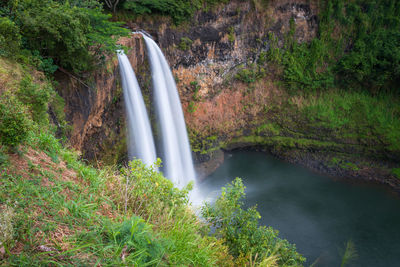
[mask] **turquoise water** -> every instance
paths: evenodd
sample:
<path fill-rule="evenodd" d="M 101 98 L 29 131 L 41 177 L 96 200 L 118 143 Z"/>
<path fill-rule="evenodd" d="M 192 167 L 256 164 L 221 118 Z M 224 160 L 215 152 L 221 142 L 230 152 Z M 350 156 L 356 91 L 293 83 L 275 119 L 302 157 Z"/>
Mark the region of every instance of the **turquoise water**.
<path fill-rule="evenodd" d="M 237 177 L 241 177 L 246 187 L 246 205 L 257 205 L 262 218 L 260 224 L 271 226 L 280 231 L 280 237 L 284 238 L 297 245 L 297 250 L 307 258 L 306 267 L 316 262 L 315 266 L 340 266 L 341 258 L 340 250 L 344 248 L 346 241 L 353 240 L 359 257 L 347 266 L 400 266 L 400 198 L 383 187 L 364 183 L 347 182 L 316 174 L 302 167 L 283 162 L 269 155 L 259 152 L 239 151 L 227 155 L 223 165 L 200 185 L 201 191 L 211 199 L 217 196 L 220 188 Z"/>

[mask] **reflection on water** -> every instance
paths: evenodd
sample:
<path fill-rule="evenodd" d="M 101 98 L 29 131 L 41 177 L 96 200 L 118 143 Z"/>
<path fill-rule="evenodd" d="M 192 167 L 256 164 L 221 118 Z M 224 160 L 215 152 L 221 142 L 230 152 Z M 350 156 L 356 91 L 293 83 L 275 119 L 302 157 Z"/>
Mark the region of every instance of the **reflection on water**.
<path fill-rule="evenodd" d="M 246 205 L 257 205 L 262 218 L 260 224 L 271 226 L 280 231 L 280 237 L 288 239 L 291 243 L 295 243 L 298 251 L 307 258 L 307 266 L 318 260 L 317 266 L 340 266 L 341 257 L 339 251 L 349 239 L 353 241 L 359 256 L 350 266 L 400 266 L 400 198 L 392 194 L 382 187 L 374 185 L 336 181 L 328 177 L 313 173 L 301 167 L 280 161 L 266 154 L 259 152 L 239 151 L 227 156 L 224 164 L 213 174 L 200 184 L 200 193 L 209 200 L 215 199 L 218 195 L 221 187 L 225 185 L 236 177 L 241 177 L 246 187 Z"/>

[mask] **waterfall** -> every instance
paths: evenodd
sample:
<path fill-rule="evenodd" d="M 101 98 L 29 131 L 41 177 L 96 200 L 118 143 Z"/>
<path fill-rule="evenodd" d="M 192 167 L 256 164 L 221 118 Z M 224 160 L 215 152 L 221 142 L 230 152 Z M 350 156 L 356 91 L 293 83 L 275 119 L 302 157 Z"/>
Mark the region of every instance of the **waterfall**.
<path fill-rule="evenodd" d="M 127 115 L 128 129 L 128 150 L 129 158 L 137 157 L 143 161 L 148 166 L 153 164 L 156 160 L 156 155 L 154 142 L 149 120 L 143 99 L 139 85 L 136 78 L 135 74 L 127 57 L 123 51 L 118 51 L 118 57 L 125 103 Z"/>
<path fill-rule="evenodd" d="M 175 82 L 167 61 L 164 56 L 161 50 L 153 40 L 144 34 L 142 34 L 147 47 L 152 74 L 153 86 L 156 112 L 161 131 L 161 137 L 164 154 L 163 162 L 165 169 L 165 176 L 173 181 L 176 186 L 181 188 L 191 181 L 195 179 L 195 175 L 189 141 L 179 96 Z"/>
<path fill-rule="evenodd" d="M 195 175 L 189 141 L 182 109 L 179 96 L 175 82 L 167 61 L 164 56 L 161 50 L 151 38 L 142 33 L 148 52 L 152 75 L 154 102 L 157 120 L 160 127 L 160 133 L 163 155 L 163 163 L 165 176 L 171 180 L 177 188 L 182 188 L 187 185 L 190 181 L 195 181 Z M 118 56 L 128 120 L 128 134 L 129 139 L 128 146 L 129 158 L 135 156 L 141 159 L 146 165 L 150 165 L 154 163 L 156 159 L 156 154 L 152 132 L 141 92 L 133 70 L 127 57 L 122 51 L 118 51 Z M 192 199 L 196 198 L 196 189 L 190 193 Z"/>

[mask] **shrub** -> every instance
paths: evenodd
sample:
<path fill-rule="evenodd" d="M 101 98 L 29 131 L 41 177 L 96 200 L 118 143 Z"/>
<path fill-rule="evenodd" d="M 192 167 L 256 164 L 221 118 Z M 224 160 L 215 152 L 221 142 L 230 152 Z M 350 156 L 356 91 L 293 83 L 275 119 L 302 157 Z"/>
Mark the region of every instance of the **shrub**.
<path fill-rule="evenodd" d="M 235 76 L 236 79 L 248 84 L 256 82 L 259 79 L 264 78 L 266 74 L 265 69 L 255 64 L 249 64 L 247 67 L 241 66 Z"/>
<path fill-rule="evenodd" d="M 9 158 L 7 154 L 5 152 L 1 146 L 0 147 L 0 167 L 2 167 L 7 166 L 7 165 L 9 162 Z"/>
<path fill-rule="evenodd" d="M 300 266 L 306 259 L 296 252 L 296 247 L 285 240 L 278 238 L 278 232 L 270 227 L 258 226 L 258 221 L 261 217 L 254 206 L 245 210 L 242 209 L 245 188 L 240 178 L 236 178 L 233 182 L 222 189 L 222 194 L 213 205 L 206 204 L 202 211 L 202 216 L 216 229 L 215 234 L 223 239 L 228 247 L 230 252 L 236 259 L 238 265 L 245 265 L 249 263 L 260 262 L 271 257 L 276 257 L 278 265 L 291 266 Z"/>
<path fill-rule="evenodd" d="M 47 112 L 48 108 L 48 103 L 51 97 L 54 93 L 54 89 L 48 85 L 42 86 L 38 84 L 33 83 L 31 78 L 29 75 L 20 81 L 20 87 L 17 93 L 18 99 L 23 103 L 28 106 L 31 111 L 33 120 L 40 124 L 48 124 L 48 116 Z"/>
<path fill-rule="evenodd" d="M 188 105 L 187 110 L 189 113 L 195 113 L 198 107 L 194 101 L 190 101 Z"/>
<path fill-rule="evenodd" d="M 324 52 L 320 51 L 324 45 L 319 42 L 316 38 L 311 44 L 303 44 L 299 45 L 295 43 L 292 48 L 284 53 L 282 63 L 284 67 L 284 79 L 290 91 L 293 92 L 300 90 L 305 91 L 315 91 L 318 89 L 324 89 L 333 87 L 334 83 L 334 76 L 328 67 L 323 67 L 327 60 Z M 319 61 L 317 55 L 322 55 L 323 60 Z"/>
<path fill-rule="evenodd" d="M 24 106 L 13 96 L 3 94 L 0 99 L 0 142 L 4 145 L 8 146 L 15 147 L 25 140 L 27 137 L 32 125 L 26 110 Z"/>
<path fill-rule="evenodd" d="M 157 239 L 154 235 L 150 226 L 141 218 L 134 215 L 129 219 L 119 223 L 106 222 L 104 228 L 96 229 L 96 233 L 87 233 L 86 238 L 91 235 L 98 236 L 104 236 L 104 242 L 92 244 L 92 248 L 96 248 L 96 245 L 98 246 L 97 253 L 102 251 L 106 247 L 108 253 L 112 253 L 116 255 L 121 255 L 121 257 L 116 257 L 120 261 L 118 265 L 122 264 L 123 261 L 128 266 L 154 266 L 160 263 L 164 255 L 164 249 L 162 244 L 162 240 Z M 107 257 L 100 255 L 103 261 L 107 261 Z M 109 262 L 109 264 L 116 264 L 114 257 L 114 262 Z M 82 238 L 85 239 L 85 234 Z"/>
<path fill-rule="evenodd" d="M 192 211 L 187 207 L 188 199 L 188 191 L 192 185 L 190 183 L 183 191 L 175 187 L 171 181 L 163 177 L 161 173 L 155 169 L 160 164 L 159 160 L 154 167 L 147 167 L 139 160 L 135 160 L 129 163 L 129 167 L 121 169 L 121 176 L 113 176 L 111 184 L 107 191 L 112 193 L 110 197 L 116 205 L 128 215 L 133 214 L 141 217 L 152 224 L 154 229 L 159 233 L 158 237 L 163 239 L 163 243 L 166 253 L 165 259 L 170 266 L 223 266 L 228 265 L 231 260 L 231 256 L 226 253 L 226 246 L 223 245 L 213 237 L 203 236 L 205 225 L 201 223 Z"/>
<path fill-rule="evenodd" d="M 180 40 L 179 46 L 178 47 L 179 49 L 184 51 L 189 50 L 193 42 L 190 38 L 186 37 L 182 37 Z"/>
<path fill-rule="evenodd" d="M 120 190 L 125 192 L 123 197 L 126 207 L 133 209 L 134 213 L 140 215 L 146 219 L 149 211 L 153 212 L 153 216 L 157 216 L 157 214 L 161 214 L 165 208 L 181 207 L 188 202 L 188 193 L 191 188 L 190 184 L 182 190 L 175 187 L 171 181 L 163 177 L 156 169 L 161 162 L 159 160 L 154 167 L 148 167 L 139 160 L 134 160 L 129 163 L 129 168 L 122 168 L 121 171 L 125 179 L 124 184 L 125 189 Z M 134 190 L 129 190 L 129 188 L 134 188 Z"/>
<path fill-rule="evenodd" d="M 54 73 L 58 68 L 59 67 L 55 65 L 53 59 L 51 58 L 45 58 L 47 59 L 41 58 L 40 62 L 38 66 L 38 70 L 42 71 L 48 75 L 50 75 Z"/>
<path fill-rule="evenodd" d="M 18 26 L 12 21 L 9 18 L 5 17 L 0 17 L 0 55 L 12 55 L 18 52 L 20 48 L 21 40 L 21 35 L 20 35 Z"/>
<path fill-rule="evenodd" d="M 62 147 L 58 139 L 52 134 L 48 132 L 44 131 L 40 131 L 39 133 L 34 136 L 34 143 L 33 145 L 37 147 L 41 150 L 45 152 L 51 157 L 54 162 L 58 162 L 58 152 L 60 152 Z"/>

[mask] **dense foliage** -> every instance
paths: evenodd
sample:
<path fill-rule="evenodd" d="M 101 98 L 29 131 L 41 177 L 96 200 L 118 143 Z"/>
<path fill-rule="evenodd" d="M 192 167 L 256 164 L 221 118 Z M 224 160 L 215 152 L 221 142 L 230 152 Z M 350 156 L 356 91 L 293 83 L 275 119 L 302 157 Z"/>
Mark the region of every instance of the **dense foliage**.
<path fill-rule="evenodd" d="M 31 124 L 25 107 L 14 96 L 8 95 L 3 95 L 0 99 L 0 140 L 1 144 L 8 146 L 15 147 L 21 143 L 21 142 L 25 141 L 28 135 Z"/>
<path fill-rule="evenodd" d="M 65 69 L 79 72 L 90 69 L 101 62 L 107 52 L 114 52 L 117 47 L 115 42 L 117 37 L 127 34 L 127 30 L 120 27 L 119 23 L 109 21 L 110 15 L 103 14 L 101 6 L 97 1 L 88 1 L 24 0 L 19 1 L 9 0 L 0 4 L 1 15 L 5 17 L 0 19 L 0 31 L 2 35 L 0 42 L 8 45 L 0 46 L 0 53 L 17 56 L 17 52 L 22 49 L 22 56 L 30 58 L 40 58 L 39 65 L 49 72 L 54 72 L 55 68 L 51 69 L 54 64 Z"/>
<path fill-rule="evenodd" d="M 400 60 L 400 2 L 395 0 L 361 0 L 353 1 L 336 0 L 332 1 L 320 1 L 321 9 L 318 36 L 309 43 L 298 44 L 293 38 L 295 24 L 291 22 L 291 30 L 287 38 L 285 47 L 281 49 L 274 47 L 274 36 L 270 38 L 273 47 L 269 53 L 270 58 L 284 67 L 283 78 L 291 91 L 312 91 L 334 87 L 340 87 L 348 89 L 358 89 L 367 90 L 374 94 L 384 91 L 400 92 L 400 70 L 399 66 Z"/>
<path fill-rule="evenodd" d="M 18 52 L 21 44 L 21 36 L 19 33 L 19 29 L 15 24 L 15 23 L 8 18 L 6 17 L 0 17 L 0 55 L 11 55 Z"/>
<path fill-rule="evenodd" d="M 144 0 L 140 1 L 132 0 L 127 0 L 123 1 L 120 1 L 117 7 L 122 10 L 126 10 L 135 15 L 143 15 L 156 14 L 170 16 L 175 24 L 179 24 L 192 18 L 195 12 L 196 11 L 202 9 L 208 9 L 220 3 L 227 3 L 229 0 L 194 0 L 190 1 L 182 0 Z"/>
<path fill-rule="evenodd" d="M 143 1 L 126 1 L 123 5 L 123 9 L 131 11 L 134 13 L 139 15 L 155 13 L 171 16 L 176 23 L 179 23 L 191 16 L 195 10 L 199 8 L 198 3 L 199 5 L 200 1 L 194 1 L 194 4 L 190 1 L 180 0 L 145 0 Z"/>
<path fill-rule="evenodd" d="M 278 238 L 278 232 L 274 229 L 263 226 L 259 226 L 258 221 L 261 217 L 254 206 L 245 210 L 242 208 L 245 195 L 245 188 L 240 178 L 236 178 L 232 183 L 222 188 L 222 194 L 213 205 L 206 204 L 202 211 L 203 216 L 215 229 L 215 234 L 224 240 L 229 249 L 229 251 L 237 260 L 237 266 L 244 266 L 253 263 L 259 263 L 263 266 L 268 266 L 268 264 L 274 262 L 281 266 L 299 266 L 306 260 L 301 255 L 297 253 L 294 245 L 290 244 L 285 240 Z"/>

